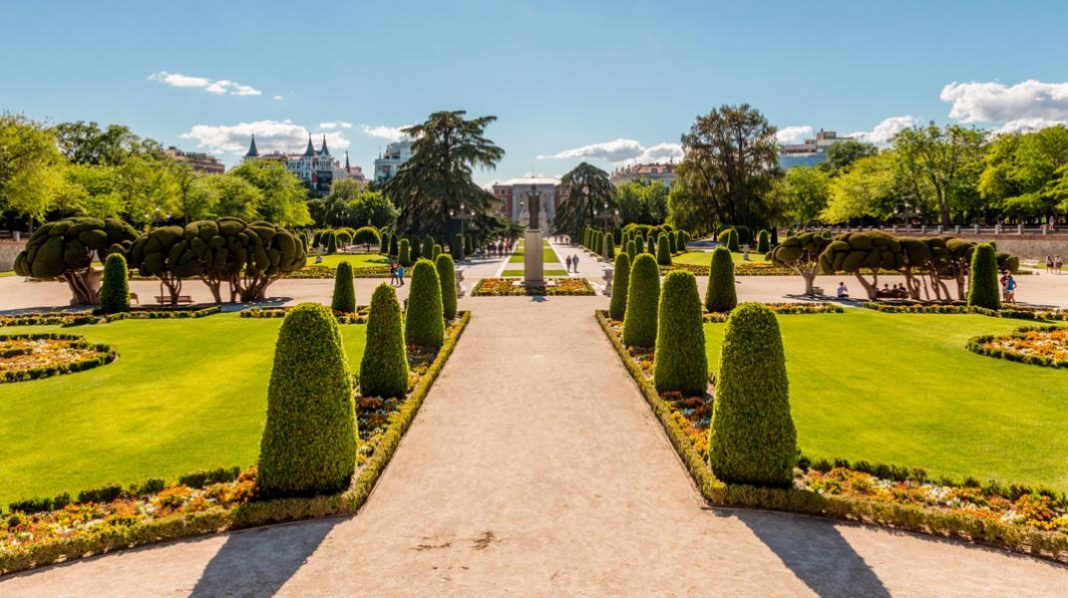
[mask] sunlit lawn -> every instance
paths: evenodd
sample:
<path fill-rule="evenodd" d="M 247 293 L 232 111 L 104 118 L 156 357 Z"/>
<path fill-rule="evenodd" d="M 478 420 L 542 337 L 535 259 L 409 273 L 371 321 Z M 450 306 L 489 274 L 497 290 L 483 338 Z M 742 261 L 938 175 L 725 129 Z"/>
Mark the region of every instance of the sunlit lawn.
<path fill-rule="evenodd" d="M 672 258 L 673 262 L 685 264 L 708 266 L 711 261 L 711 252 L 697 251 L 690 251 L 685 253 L 677 255 Z M 761 263 L 765 261 L 764 255 L 756 252 L 750 252 L 750 263 Z M 732 259 L 736 265 L 746 263 L 743 258 L 743 254 L 738 252 L 731 252 Z"/>
<path fill-rule="evenodd" d="M 322 263 L 316 264 L 316 256 L 312 252 L 307 259 L 307 265 L 311 266 L 315 265 L 331 267 L 335 267 L 343 261 L 347 261 L 354 268 L 373 266 L 381 266 L 390 264 L 388 256 L 382 255 L 377 253 L 363 254 L 340 254 L 322 255 Z"/>

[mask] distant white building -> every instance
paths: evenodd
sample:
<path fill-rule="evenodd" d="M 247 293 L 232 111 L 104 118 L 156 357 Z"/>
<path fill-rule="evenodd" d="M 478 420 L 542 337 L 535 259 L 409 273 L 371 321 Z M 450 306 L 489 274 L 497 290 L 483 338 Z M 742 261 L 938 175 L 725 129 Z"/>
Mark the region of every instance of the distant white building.
<path fill-rule="evenodd" d="M 814 166 L 826 161 L 826 152 L 833 145 L 852 139 L 851 137 L 838 137 L 835 131 L 825 131 L 821 129 L 814 139 L 807 139 L 801 144 L 779 144 L 779 163 L 783 170 L 798 166 Z"/>
<path fill-rule="evenodd" d="M 383 183 L 393 177 L 403 164 L 411 158 L 412 154 L 412 141 L 398 141 L 387 145 L 386 151 L 374 161 L 374 181 L 377 183 Z"/>
<path fill-rule="evenodd" d="M 529 213 L 526 198 L 532 188 L 537 189 L 542 198 L 539 211 L 539 222 L 550 228 L 557 210 L 563 199 L 560 192 L 560 180 L 555 178 L 541 177 L 519 177 L 498 182 L 492 185 L 492 193 L 500 202 L 497 215 L 508 218 L 513 222 L 525 227 L 529 222 Z"/>
<path fill-rule="evenodd" d="M 660 181 L 666 187 L 670 189 L 676 178 L 676 165 L 673 161 L 666 163 L 656 163 L 636 164 L 618 168 L 611 173 L 611 183 L 616 186 L 633 181 Z"/>
<path fill-rule="evenodd" d="M 351 178 L 358 180 L 363 178 L 362 172 L 358 167 L 354 170 L 349 166 L 347 153 L 344 168 L 329 152 L 325 137 L 323 135 L 321 149 L 315 150 L 310 136 L 305 150 L 302 154 L 275 152 L 259 154 L 253 134 L 249 149 L 244 158 L 245 160 L 256 159 L 274 160 L 286 165 L 287 169 L 303 181 L 315 194 L 328 194 L 334 181 Z"/>

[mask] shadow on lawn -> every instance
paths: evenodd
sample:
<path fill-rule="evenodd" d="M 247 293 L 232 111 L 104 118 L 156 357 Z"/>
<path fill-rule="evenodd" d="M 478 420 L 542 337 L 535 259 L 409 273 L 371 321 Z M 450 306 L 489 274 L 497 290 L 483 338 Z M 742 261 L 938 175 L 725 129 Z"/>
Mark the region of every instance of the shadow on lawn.
<path fill-rule="evenodd" d="M 890 593 L 872 569 L 841 534 L 835 525 L 819 520 L 767 512 L 743 510 L 732 511 L 719 514 L 736 517 L 744 524 L 802 581 L 814 592 L 822 597 L 847 596 L 889 597 Z"/>
<path fill-rule="evenodd" d="M 344 522 L 344 517 L 251 529 L 229 534 L 225 543 L 208 563 L 190 596 L 197 598 L 224 596 L 268 596 L 276 594 L 318 548 L 335 525 Z"/>

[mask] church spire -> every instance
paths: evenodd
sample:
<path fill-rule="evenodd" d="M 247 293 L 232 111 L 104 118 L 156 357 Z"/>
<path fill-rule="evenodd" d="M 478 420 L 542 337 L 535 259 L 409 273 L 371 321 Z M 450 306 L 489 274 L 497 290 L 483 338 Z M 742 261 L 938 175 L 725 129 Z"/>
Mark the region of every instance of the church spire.
<path fill-rule="evenodd" d="M 325 155 L 329 155 L 329 151 L 328 150 L 326 141 L 325 134 L 323 134 L 322 139 L 322 144 L 320 152 L 320 154 Z"/>
<path fill-rule="evenodd" d="M 254 133 L 253 135 L 252 133 L 250 146 L 245 156 L 247 158 L 258 157 L 258 151 L 256 146 Z"/>
<path fill-rule="evenodd" d="M 348 151 L 346 149 L 345 154 L 345 168 L 346 172 L 351 172 L 351 169 L 349 159 Z"/>
<path fill-rule="evenodd" d="M 304 153 L 304 156 L 314 156 L 315 152 L 310 134 L 309 136 L 307 147 Z"/>

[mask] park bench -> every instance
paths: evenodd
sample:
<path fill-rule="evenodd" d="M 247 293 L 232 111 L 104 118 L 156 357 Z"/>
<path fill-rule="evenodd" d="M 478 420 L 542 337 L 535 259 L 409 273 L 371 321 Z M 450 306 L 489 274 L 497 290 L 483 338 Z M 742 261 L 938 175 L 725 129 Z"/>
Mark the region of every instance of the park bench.
<path fill-rule="evenodd" d="M 131 302 L 134 302 L 140 305 L 139 298 L 137 294 L 132 292 L 128 294 Z"/>

